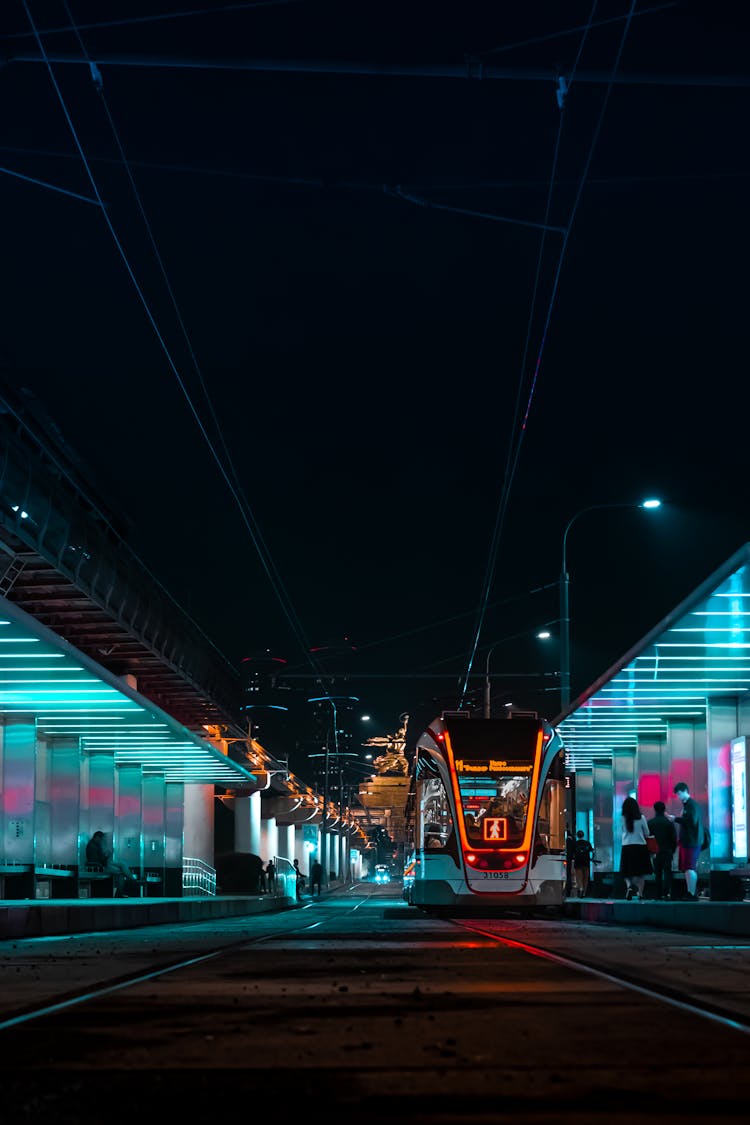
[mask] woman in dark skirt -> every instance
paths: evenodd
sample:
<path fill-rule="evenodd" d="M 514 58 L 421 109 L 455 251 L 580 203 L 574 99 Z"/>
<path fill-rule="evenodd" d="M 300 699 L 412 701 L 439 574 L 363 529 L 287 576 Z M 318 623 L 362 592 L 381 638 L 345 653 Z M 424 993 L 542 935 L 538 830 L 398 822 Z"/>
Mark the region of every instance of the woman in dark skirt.
<path fill-rule="evenodd" d="M 626 900 L 642 900 L 645 877 L 653 871 L 650 855 L 646 841 L 650 833 L 647 821 L 643 815 L 635 798 L 627 797 L 623 803 L 621 815 L 622 837 L 622 844 L 620 864 L 620 873 L 624 876 L 627 887 Z"/>

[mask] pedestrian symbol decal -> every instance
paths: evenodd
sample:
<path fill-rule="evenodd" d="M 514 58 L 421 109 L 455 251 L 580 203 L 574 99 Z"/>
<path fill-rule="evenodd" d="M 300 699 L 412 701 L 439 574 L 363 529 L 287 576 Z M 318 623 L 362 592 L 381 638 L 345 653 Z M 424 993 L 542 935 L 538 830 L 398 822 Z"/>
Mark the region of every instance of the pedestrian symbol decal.
<path fill-rule="evenodd" d="M 493 817 L 485 816 L 483 819 L 483 825 L 484 841 L 491 843 L 499 843 L 504 842 L 507 838 L 507 819 L 503 817 Z"/>

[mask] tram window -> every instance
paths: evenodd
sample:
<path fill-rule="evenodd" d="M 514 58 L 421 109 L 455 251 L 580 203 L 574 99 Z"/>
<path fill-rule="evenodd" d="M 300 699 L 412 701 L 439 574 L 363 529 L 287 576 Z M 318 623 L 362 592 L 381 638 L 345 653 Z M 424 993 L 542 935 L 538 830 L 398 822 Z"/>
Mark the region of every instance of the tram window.
<path fill-rule="evenodd" d="M 446 849 L 453 834 L 453 823 L 447 794 L 440 778 L 430 777 L 418 782 L 418 797 L 421 814 L 420 823 L 422 830 L 422 847 L 429 850 Z"/>
<path fill-rule="evenodd" d="M 537 825 L 537 830 L 548 851 L 555 852 L 563 852 L 565 847 L 565 792 L 564 781 L 548 777 L 544 784 L 541 795 Z"/>

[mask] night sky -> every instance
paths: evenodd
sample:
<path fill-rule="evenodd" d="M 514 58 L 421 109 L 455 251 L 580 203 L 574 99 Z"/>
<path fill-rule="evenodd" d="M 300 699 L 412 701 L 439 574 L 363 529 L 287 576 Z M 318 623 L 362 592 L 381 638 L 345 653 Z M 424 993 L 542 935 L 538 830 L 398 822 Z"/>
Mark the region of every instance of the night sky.
<path fill-rule="evenodd" d="M 195 5 L 183 2 L 8 0 L 0 13 L 2 253 L 2 357 L 7 377 L 38 396 L 114 511 L 126 512 L 136 553 L 233 663 L 267 649 L 301 672 L 343 667 L 382 731 L 396 729 L 401 712 L 459 702 L 468 669 L 483 673 L 489 645 L 496 697 L 556 715 L 559 709 L 558 583 L 564 527 L 583 508 L 662 498 L 660 513 L 608 507 L 577 517 L 568 538 L 575 697 L 750 538 L 748 514 L 747 206 L 750 27 L 740 2 L 414 2 L 377 0 Z M 343 646 L 348 657 L 320 655 L 311 665 L 307 649 Z M 545 649 L 533 635 L 545 623 L 554 635 Z"/>

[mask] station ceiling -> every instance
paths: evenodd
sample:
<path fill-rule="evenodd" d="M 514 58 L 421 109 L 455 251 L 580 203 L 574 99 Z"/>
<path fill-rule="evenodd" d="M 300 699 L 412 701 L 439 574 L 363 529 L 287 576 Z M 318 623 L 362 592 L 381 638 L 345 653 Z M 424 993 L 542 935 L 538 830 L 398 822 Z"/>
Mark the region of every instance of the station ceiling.
<path fill-rule="evenodd" d="M 217 750 L 125 683 L 7 599 L 0 597 L 0 716 L 5 724 L 31 716 L 39 737 L 79 739 L 84 752 L 112 753 L 116 766 L 139 765 L 145 774 L 160 774 L 169 782 L 264 787 L 258 777 Z"/>
<path fill-rule="evenodd" d="M 565 743 L 569 769 L 590 767 L 594 759 L 609 759 L 623 750 L 634 749 L 640 741 L 666 739 L 669 722 L 682 721 L 704 723 L 711 698 L 743 696 L 750 688 L 750 543 L 746 544 L 566 709 L 555 721 Z"/>

